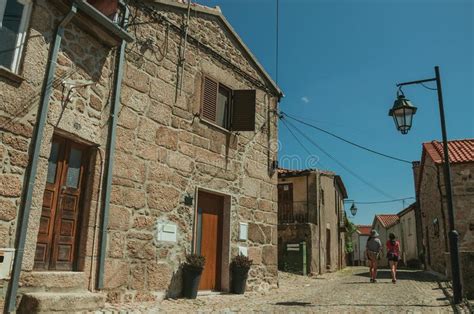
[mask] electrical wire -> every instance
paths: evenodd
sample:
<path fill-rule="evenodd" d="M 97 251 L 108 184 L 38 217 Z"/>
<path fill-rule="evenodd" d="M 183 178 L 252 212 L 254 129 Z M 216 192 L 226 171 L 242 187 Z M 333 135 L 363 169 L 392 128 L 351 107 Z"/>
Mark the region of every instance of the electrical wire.
<path fill-rule="evenodd" d="M 290 122 L 286 121 L 291 127 L 303 136 L 306 140 L 312 144 L 317 148 L 323 153 L 336 163 L 347 172 L 356 178 L 361 182 L 375 191 L 386 197 L 390 199 L 396 198 L 392 196 L 377 187 L 369 182 L 359 175 L 350 169 L 325 150 L 318 144 L 312 139 L 309 137 L 302 131 L 295 126 Z"/>
<path fill-rule="evenodd" d="M 314 155 L 314 154 L 310 152 L 310 151 L 301 141 L 296 135 L 289 127 L 286 123 L 286 121 L 282 120 L 281 120 L 283 124 L 288 130 L 295 139 L 306 152 L 309 156 Z M 327 168 L 320 162 L 322 161 L 318 160 L 318 163 L 320 163 L 322 167 Z"/>
<path fill-rule="evenodd" d="M 406 197 L 408 198 L 403 198 L 390 200 L 378 201 L 363 201 L 365 202 L 359 201 L 349 201 L 347 202 L 358 204 L 380 204 L 389 203 L 398 202 L 410 199 L 415 199 L 415 197 Z"/>
<path fill-rule="evenodd" d="M 420 83 L 419 84 L 421 85 L 425 88 L 429 90 L 433 90 L 433 91 L 437 90 L 437 88 L 433 88 L 425 85 L 426 84 Z"/>
<path fill-rule="evenodd" d="M 279 0 L 276 0 L 276 62 L 276 84 L 278 84 L 279 65 Z"/>
<path fill-rule="evenodd" d="M 327 134 L 340 140 L 354 146 L 380 156 L 401 162 L 406 163 L 412 164 L 412 162 L 407 160 L 392 156 L 379 152 L 348 140 L 329 131 L 323 129 L 312 124 L 306 122 L 290 115 L 284 112 L 281 112 L 281 114 L 289 118 L 307 126 Z"/>

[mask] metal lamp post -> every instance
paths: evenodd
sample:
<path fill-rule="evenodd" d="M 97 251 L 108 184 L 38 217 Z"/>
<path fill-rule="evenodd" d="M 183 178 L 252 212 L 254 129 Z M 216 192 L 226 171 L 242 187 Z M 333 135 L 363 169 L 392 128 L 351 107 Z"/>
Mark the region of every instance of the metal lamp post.
<path fill-rule="evenodd" d="M 397 93 L 397 99 L 394 103 L 394 106 L 390 109 L 389 114 L 394 119 L 397 129 L 403 134 L 407 134 L 411 127 L 413 116 L 416 112 L 417 108 L 412 105 L 410 101 L 406 99 L 401 89 L 402 86 L 418 84 L 422 84 L 428 82 L 436 82 L 438 98 L 443 145 L 444 161 L 444 175 L 449 221 L 449 232 L 450 254 L 452 275 L 454 304 L 459 304 L 462 300 L 462 287 L 460 275 L 459 249 L 458 245 L 459 235 L 455 229 L 454 216 L 451 181 L 451 177 L 446 127 L 440 74 L 439 67 L 435 65 L 435 77 L 433 78 L 396 84 L 399 89 Z"/>

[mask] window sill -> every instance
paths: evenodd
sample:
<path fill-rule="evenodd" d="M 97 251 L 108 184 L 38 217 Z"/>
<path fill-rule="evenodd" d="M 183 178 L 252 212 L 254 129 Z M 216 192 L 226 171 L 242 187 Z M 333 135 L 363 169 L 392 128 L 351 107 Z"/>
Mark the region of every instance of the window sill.
<path fill-rule="evenodd" d="M 4 77 L 18 84 L 21 84 L 25 79 L 25 78 L 21 76 L 2 66 L 0 66 L 0 77 Z"/>
<path fill-rule="evenodd" d="M 200 122 L 207 125 L 217 129 L 220 131 L 230 135 L 232 132 L 229 130 L 212 122 L 211 122 L 200 117 Z"/>

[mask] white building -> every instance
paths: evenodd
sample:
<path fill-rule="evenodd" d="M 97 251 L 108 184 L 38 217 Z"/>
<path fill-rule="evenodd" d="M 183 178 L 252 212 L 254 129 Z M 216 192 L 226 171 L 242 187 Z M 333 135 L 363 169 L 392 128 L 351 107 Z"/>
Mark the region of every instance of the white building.
<path fill-rule="evenodd" d="M 352 234 L 352 241 L 354 250 L 353 253 L 353 265 L 358 266 L 363 265 L 367 265 L 366 261 L 367 259 L 365 252 L 366 244 L 372 228 L 372 226 L 368 225 L 356 225 L 357 230 Z"/>

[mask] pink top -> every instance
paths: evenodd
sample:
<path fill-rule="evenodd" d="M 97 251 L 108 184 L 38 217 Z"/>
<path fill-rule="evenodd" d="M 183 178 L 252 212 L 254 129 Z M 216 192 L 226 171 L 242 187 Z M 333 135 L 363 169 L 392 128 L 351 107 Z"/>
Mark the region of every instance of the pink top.
<path fill-rule="evenodd" d="M 387 252 L 392 252 L 398 255 L 400 251 L 400 243 L 397 239 L 393 245 L 391 240 L 389 240 L 386 242 Z"/>

